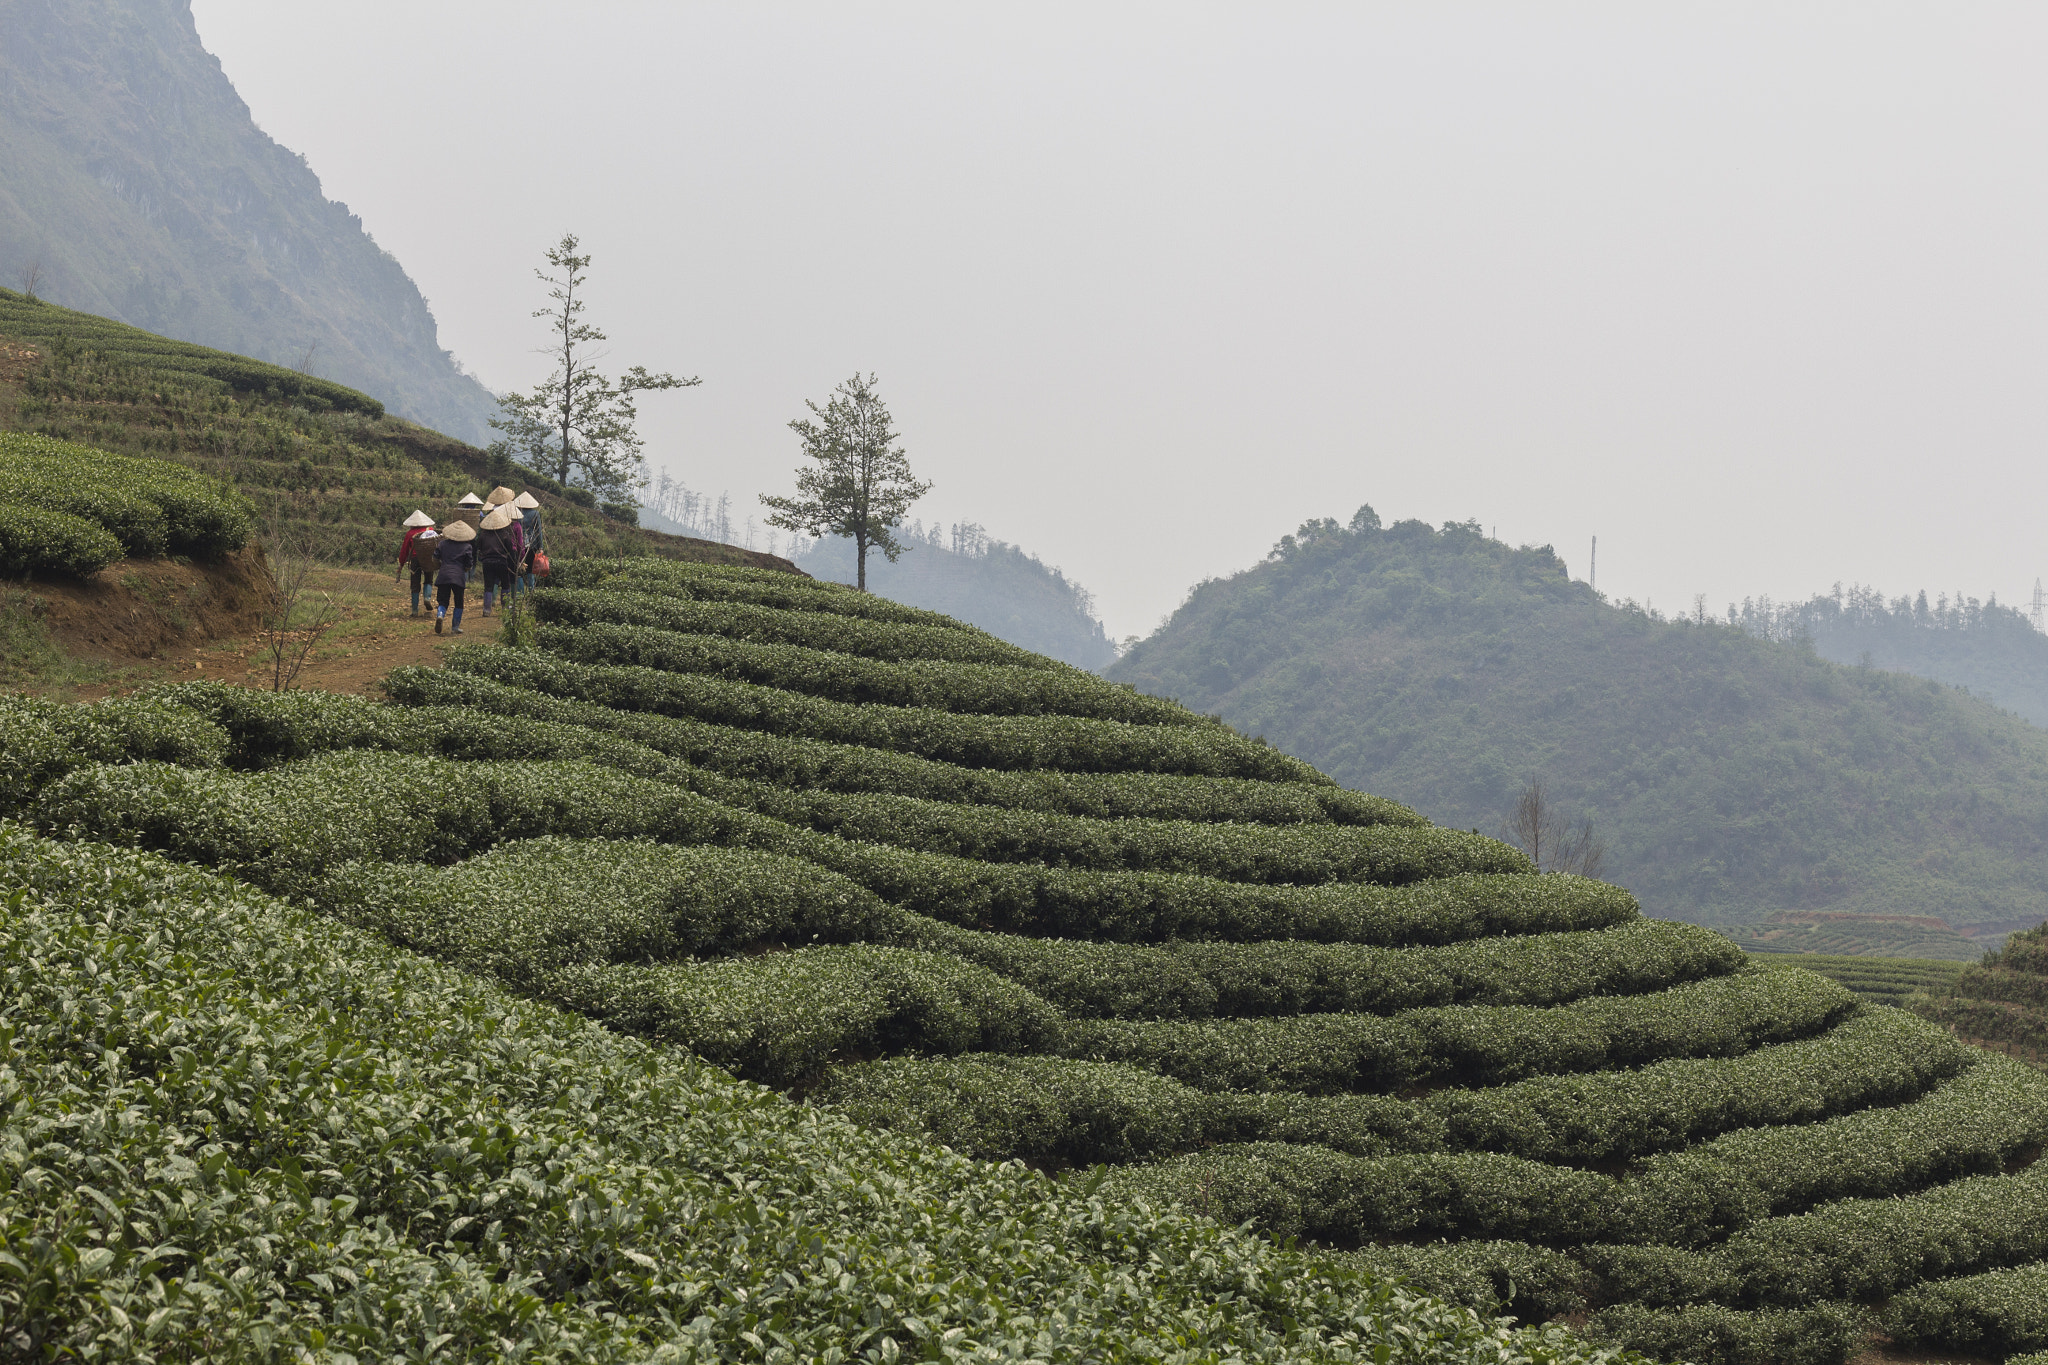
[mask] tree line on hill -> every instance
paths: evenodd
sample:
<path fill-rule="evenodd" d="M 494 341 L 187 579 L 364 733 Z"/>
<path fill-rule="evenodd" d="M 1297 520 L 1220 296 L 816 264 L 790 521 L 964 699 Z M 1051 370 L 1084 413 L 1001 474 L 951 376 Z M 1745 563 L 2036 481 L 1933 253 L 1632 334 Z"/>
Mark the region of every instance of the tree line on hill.
<path fill-rule="evenodd" d="M 1612 604 L 1572 579 L 1550 546 L 1507 546 L 1469 523 L 1381 522 L 1368 507 L 1344 526 L 1329 518 L 1306 524 L 1256 567 L 1200 585 L 1163 627 L 1108 670 L 1108 676 L 1214 713 L 1303 757 L 1350 785 L 1399 800 L 1446 824 L 1497 832 L 1532 778 L 1574 819 L 1590 817 L 1606 841 L 1605 875 L 1637 891 L 1650 913 L 1721 923 L 1755 922 L 1780 909 L 1940 915 L 1955 924 L 2019 927 L 2048 913 L 2048 735 L 1960 688 L 1826 658 L 1812 634 L 1786 639 L 1782 612 L 1729 623 L 1704 611 L 1671 620 L 1634 603 Z M 1844 595 L 1842 639 L 1862 630 L 1986 640 L 2008 627 L 1990 606 L 1930 606 L 1926 621 Z"/>

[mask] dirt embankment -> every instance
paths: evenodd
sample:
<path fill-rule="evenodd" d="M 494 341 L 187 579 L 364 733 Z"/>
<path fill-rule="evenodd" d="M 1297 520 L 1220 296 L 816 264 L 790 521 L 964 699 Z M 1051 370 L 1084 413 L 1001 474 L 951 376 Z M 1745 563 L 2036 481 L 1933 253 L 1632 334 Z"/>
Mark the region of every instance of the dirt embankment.
<path fill-rule="evenodd" d="M 37 579 L 10 589 L 8 609 L 25 614 L 47 631 L 49 642 L 71 659 L 113 663 L 155 658 L 222 638 L 253 635 L 261 630 L 268 582 L 261 551 L 252 545 L 214 564 L 164 560 L 121 560 L 88 580 Z"/>

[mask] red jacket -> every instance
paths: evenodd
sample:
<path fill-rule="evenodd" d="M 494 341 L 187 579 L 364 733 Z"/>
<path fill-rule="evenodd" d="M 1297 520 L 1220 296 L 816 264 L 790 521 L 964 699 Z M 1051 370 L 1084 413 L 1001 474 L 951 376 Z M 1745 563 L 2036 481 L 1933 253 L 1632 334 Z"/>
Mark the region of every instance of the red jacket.
<path fill-rule="evenodd" d="M 402 566 L 409 562 L 414 542 L 427 527 L 408 527 L 405 531 L 397 561 Z"/>

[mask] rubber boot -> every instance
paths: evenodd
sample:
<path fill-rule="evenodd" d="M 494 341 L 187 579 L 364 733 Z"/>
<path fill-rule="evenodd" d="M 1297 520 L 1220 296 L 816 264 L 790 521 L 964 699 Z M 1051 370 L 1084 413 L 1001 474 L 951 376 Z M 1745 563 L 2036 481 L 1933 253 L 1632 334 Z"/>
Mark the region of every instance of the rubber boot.
<path fill-rule="evenodd" d="M 452 634 L 464 634 L 462 623 L 463 607 L 455 607 L 453 613 L 453 619 Z"/>
<path fill-rule="evenodd" d="M 495 593 L 495 589 L 486 589 L 483 598 L 482 615 L 489 618 L 492 614 Z"/>
<path fill-rule="evenodd" d="M 437 605 L 435 609 L 435 631 L 436 635 L 443 633 L 445 612 L 447 608 Z"/>
<path fill-rule="evenodd" d="M 415 585 L 411 590 L 411 615 L 415 617 L 420 616 L 421 602 L 421 589 Z"/>

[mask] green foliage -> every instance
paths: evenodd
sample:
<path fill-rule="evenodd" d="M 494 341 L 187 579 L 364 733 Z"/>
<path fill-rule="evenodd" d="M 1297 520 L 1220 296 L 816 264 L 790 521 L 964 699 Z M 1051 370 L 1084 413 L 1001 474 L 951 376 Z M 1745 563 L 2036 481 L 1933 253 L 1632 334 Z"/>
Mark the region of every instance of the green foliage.
<path fill-rule="evenodd" d="M 770 608 L 985 634 L 951 616 L 906 605 L 839 585 L 774 571 L 739 566 L 644 559 L 617 561 L 589 559 L 566 562 L 551 580 L 551 587 L 566 589 L 602 588 L 614 593 L 658 596 L 680 601 L 745 603 Z M 1037 654 L 1022 650 L 1012 661 L 1025 666 L 1048 666 Z M 623 616 L 591 619 L 628 620 Z"/>
<path fill-rule="evenodd" d="M 764 814 L 840 836 L 990 863 L 1020 862 L 1097 871 L 1145 870 L 1259 884 L 1408 883 L 1469 873 L 1510 873 L 1530 870 L 1525 856 L 1508 845 L 1461 831 L 1413 827 L 1283 826 L 1095 818 L 998 810 L 902 796 L 786 792 L 779 788 L 756 792 L 749 803 Z"/>
<path fill-rule="evenodd" d="M 1944 960 L 1810 954 L 1786 955 L 1773 954 L 1756 957 L 1761 965 L 1790 967 L 1817 972 L 1841 983 L 1863 999 L 1877 1003 L 1901 1005 L 1914 993 L 1935 990 L 1952 983 L 1964 968 L 1963 962 Z"/>
<path fill-rule="evenodd" d="M 889 662 L 803 646 L 758 644 L 714 634 L 686 634 L 635 624 L 599 624 L 576 627 L 543 625 L 534 638 L 539 648 L 582 663 L 639 665 L 677 673 L 698 673 L 759 684 L 849 703 L 933 707 L 969 714 L 1018 715 L 1061 714 L 1136 724 L 1210 726 L 1215 722 L 1178 706 L 1080 673 L 923 659 Z M 534 609 L 542 621 L 561 618 L 554 590 L 535 594 Z"/>
<path fill-rule="evenodd" d="M 149 698 L 114 699 L 81 706 L 55 703 L 27 695 L 0 694 L 0 748 L 8 760 L 0 768 L 0 816 L 19 816 L 29 811 L 47 785 L 77 769 L 101 763 L 151 761 L 203 768 L 219 766 L 227 750 L 228 738 L 220 729 L 182 707 L 159 704 Z"/>
<path fill-rule="evenodd" d="M 0 576 L 23 577 L 43 573 L 87 579 L 123 557 L 125 552 L 121 541 L 97 522 L 65 511 L 0 498 Z"/>
<path fill-rule="evenodd" d="M 154 557 L 168 552 L 211 559 L 241 548 L 250 535 L 254 514 L 244 498 L 188 469 L 166 461 L 136 459 L 42 437 L 0 432 L 0 503 L 58 513 L 99 527 L 118 541 L 121 552 L 137 557 Z M 74 565 L 105 554 L 104 544 L 59 520 L 44 517 L 44 535 L 52 537 L 43 560 L 33 566 L 81 573 Z M 5 533 L 25 548 L 33 548 L 19 530 Z"/>
<path fill-rule="evenodd" d="M 536 597 L 535 612 L 542 623 L 569 626 L 610 624 L 694 635 L 718 635 L 734 642 L 800 647 L 862 657 L 881 662 L 943 662 L 997 665 L 1039 671 L 1100 692 L 1115 690 L 1065 667 L 958 623 L 910 622 L 812 610 L 806 604 L 789 608 L 736 599 L 710 599 L 618 589 L 581 590 L 551 585 L 549 591 Z M 1202 719 L 1166 703 L 1144 701 L 1126 690 L 1134 705 L 1160 715 L 1179 713 L 1192 722 Z M 936 686 L 955 673 L 927 674 Z"/>
<path fill-rule="evenodd" d="M 1258 567 L 1201 585 L 1165 627 L 1106 673 L 1264 736 L 1349 785 L 1367 785 L 1450 826 L 1496 830 L 1532 776 L 1572 815 L 1590 815 L 1609 846 L 1605 873 L 1636 891 L 1651 915 L 1744 924 L 1781 909 L 1940 915 L 1956 925 L 2026 922 L 2039 916 L 2039 887 L 2048 882 L 2048 735 L 1959 690 L 1901 674 L 1832 664 L 1796 642 L 1777 643 L 1707 617 L 1669 619 L 1597 599 L 1546 547 L 1513 549 L 1466 525 L 1378 524 L 1364 517 L 1355 531 L 1317 522 Z"/>
<path fill-rule="evenodd" d="M 1954 1346 L 1974 1353 L 2003 1356 L 2048 1346 L 2048 1262 L 1919 1285 L 1901 1294 L 1890 1302 L 1884 1319 L 1890 1336 L 1903 1345 Z"/>
<path fill-rule="evenodd" d="M 426 1341 L 445 1353 L 545 1360 L 692 1360 L 754 1352 L 767 1323 L 794 1355 L 865 1351 L 881 1359 L 958 1330 L 987 1352 L 1059 1361 L 1156 1359 L 1155 1342 L 1251 1361 L 1302 1359 L 1556 1365 L 1592 1358 L 1559 1334 L 1505 1334 L 1464 1311 L 1400 1296 L 1350 1265 L 1300 1256 L 1176 1212 L 1116 1206 L 1034 1176 L 871 1133 L 733 1082 L 666 1049 L 650 1049 L 188 868 L 92 845 L 59 846 L 0 828 L 9 931 L 0 938 L 7 1072 L 4 1224 L 13 1270 L 0 1286 L 0 1306 L 20 1354 L 113 1360 L 409 1357 Z"/>
<path fill-rule="evenodd" d="M 932 709 L 848 705 L 754 685 L 643 668 L 581 665 L 530 652 L 471 646 L 450 651 L 448 667 L 485 678 L 622 709 L 693 718 L 742 729 L 895 750 L 962 765 L 1012 769 L 1052 768 L 1070 771 L 1141 771 L 1310 783 L 1318 778 L 1311 769 L 1275 750 L 1217 727 L 1136 726 L 1060 716 L 959 716 Z"/>
<path fill-rule="evenodd" d="M 1067 1032 L 1068 1055 L 1142 1065 L 1202 1089 L 1283 1091 L 1311 1094 L 1394 1089 L 1421 1082 L 1494 1085 L 1528 1076 L 1641 1065 L 1668 1057 L 1726 1056 L 1816 1033 L 1856 1006 L 1846 991 L 1822 978 L 1762 973 L 1695 982 L 1641 997 L 1598 997 L 1558 1007 L 1500 1006 L 1429 1007 L 1390 1017 L 1326 1014 L 1264 1019 L 1177 1021 L 1076 1021 Z"/>
<path fill-rule="evenodd" d="M 1076 773 L 1047 770 L 1011 771 L 964 767 L 886 750 L 747 731 L 685 718 L 651 715 L 566 699 L 461 672 L 401 666 L 385 678 L 391 698 L 406 704 L 460 706 L 495 715 L 561 722 L 612 732 L 717 773 L 790 787 L 922 796 L 959 803 L 1110 819 L 1149 818 L 1214 822 L 1232 820 L 1269 824 L 1423 824 L 1422 817 L 1389 801 L 1336 787 L 1156 773 Z"/>
<path fill-rule="evenodd" d="M 2018 1046 L 2037 1059 L 2048 1050 L 2048 925 L 2011 935 L 1997 952 L 1986 955 L 1980 964 L 1966 967 L 1946 981 L 1930 983 L 1906 1000 L 1906 1007 L 1964 1036 Z"/>

